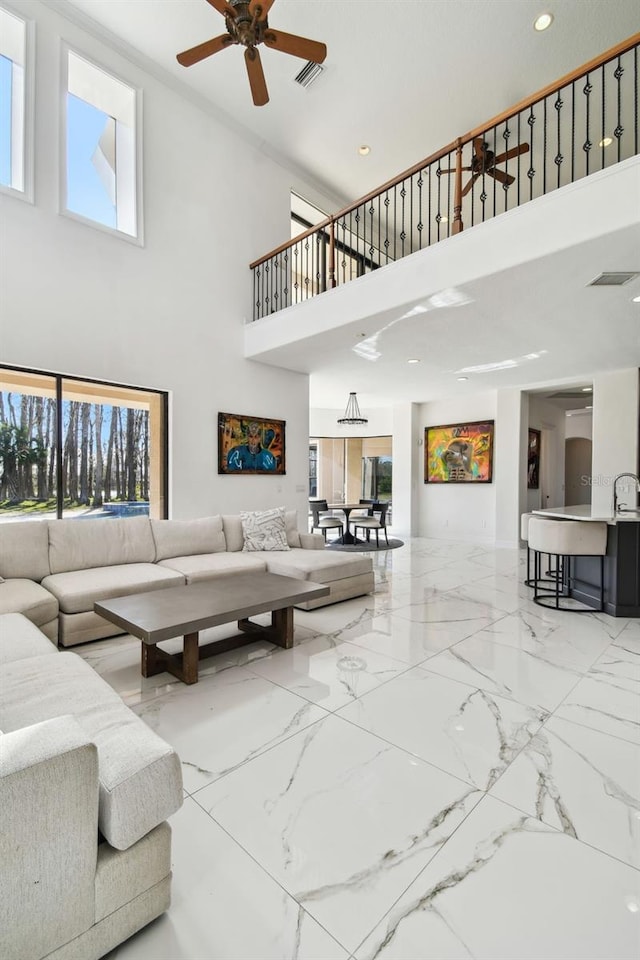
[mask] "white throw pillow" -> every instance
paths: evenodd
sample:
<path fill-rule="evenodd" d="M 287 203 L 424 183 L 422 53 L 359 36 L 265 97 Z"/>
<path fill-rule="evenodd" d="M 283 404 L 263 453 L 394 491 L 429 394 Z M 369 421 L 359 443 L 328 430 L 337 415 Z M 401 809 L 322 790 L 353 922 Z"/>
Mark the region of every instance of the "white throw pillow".
<path fill-rule="evenodd" d="M 290 549 L 287 538 L 284 506 L 263 511 L 240 512 L 244 541 L 243 552 L 268 551 L 286 551 Z"/>

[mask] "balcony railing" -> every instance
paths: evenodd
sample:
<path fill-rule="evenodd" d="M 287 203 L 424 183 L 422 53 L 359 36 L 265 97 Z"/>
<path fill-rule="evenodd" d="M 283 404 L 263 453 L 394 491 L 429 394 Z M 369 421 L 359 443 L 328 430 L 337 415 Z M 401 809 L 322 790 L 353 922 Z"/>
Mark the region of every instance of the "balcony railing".
<path fill-rule="evenodd" d="M 254 300 L 253 320 L 260 319 L 391 263 L 529 201 L 628 158 L 638 153 L 638 52 L 640 32 L 586 64 L 461 137 L 357 201 L 252 263 Z"/>

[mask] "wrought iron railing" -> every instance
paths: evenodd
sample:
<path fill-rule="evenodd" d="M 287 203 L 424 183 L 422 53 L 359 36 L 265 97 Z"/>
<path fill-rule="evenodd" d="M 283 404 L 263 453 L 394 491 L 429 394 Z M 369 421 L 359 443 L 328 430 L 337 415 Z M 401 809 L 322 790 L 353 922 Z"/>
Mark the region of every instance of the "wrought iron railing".
<path fill-rule="evenodd" d="M 638 61 L 639 33 L 458 139 L 359 200 L 253 262 L 254 321 L 343 284 L 588 175 L 638 154 Z"/>

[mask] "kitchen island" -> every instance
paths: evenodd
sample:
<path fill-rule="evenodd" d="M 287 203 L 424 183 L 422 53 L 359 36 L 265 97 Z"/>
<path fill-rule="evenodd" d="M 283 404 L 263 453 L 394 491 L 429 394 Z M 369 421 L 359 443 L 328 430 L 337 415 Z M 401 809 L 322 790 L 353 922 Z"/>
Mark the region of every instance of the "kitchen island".
<path fill-rule="evenodd" d="M 618 511 L 616 515 L 593 511 L 592 506 L 581 504 L 534 510 L 533 515 L 560 520 L 576 520 L 592 522 L 606 522 L 608 526 L 607 547 L 604 563 L 604 609 L 610 616 L 640 618 L 640 510 Z M 571 562 L 571 579 L 564 582 L 570 596 L 595 609 L 599 607 L 599 557 L 574 557 Z"/>

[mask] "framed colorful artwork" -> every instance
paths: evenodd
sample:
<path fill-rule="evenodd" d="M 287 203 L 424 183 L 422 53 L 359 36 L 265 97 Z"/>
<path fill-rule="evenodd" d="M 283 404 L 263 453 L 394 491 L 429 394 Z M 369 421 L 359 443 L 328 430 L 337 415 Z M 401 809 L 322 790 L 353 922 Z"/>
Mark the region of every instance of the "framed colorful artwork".
<path fill-rule="evenodd" d="M 218 417 L 218 474 L 265 474 L 285 475 L 285 421 L 252 416 L 219 412 Z"/>
<path fill-rule="evenodd" d="M 425 428 L 425 468 L 424 483 L 492 483 L 492 472 L 494 421 L 492 420 L 429 427 Z"/>
<path fill-rule="evenodd" d="M 527 466 L 528 489 L 538 489 L 539 485 L 540 456 L 541 440 L 541 431 L 535 429 L 529 428 L 528 433 L 528 468 Z"/>

